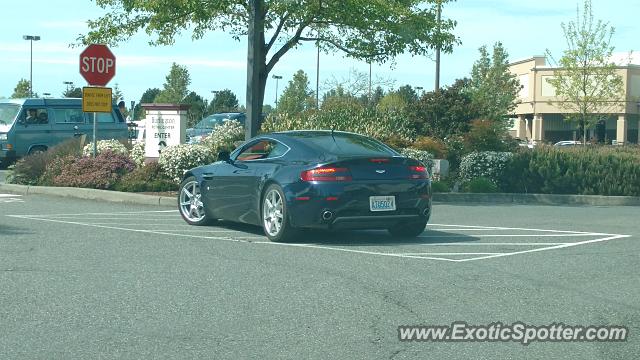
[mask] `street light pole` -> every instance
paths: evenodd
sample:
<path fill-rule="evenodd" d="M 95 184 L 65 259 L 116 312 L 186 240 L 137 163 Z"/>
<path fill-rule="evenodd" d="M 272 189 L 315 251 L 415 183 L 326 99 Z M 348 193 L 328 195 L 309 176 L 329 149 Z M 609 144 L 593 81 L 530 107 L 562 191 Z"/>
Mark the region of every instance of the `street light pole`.
<path fill-rule="evenodd" d="M 65 97 L 69 97 L 69 94 L 72 89 L 73 91 L 74 85 L 75 84 L 71 81 L 63 81 L 63 84 L 67 85 L 67 87 Z"/>
<path fill-rule="evenodd" d="M 282 80 L 282 76 L 278 75 L 273 75 L 272 78 L 275 79 L 276 79 L 276 86 L 275 103 L 276 108 L 277 110 L 278 102 L 278 82 L 281 78 Z"/>
<path fill-rule="evenodd" d="M 212 90 L 211 93 L 215 95 L 214 96 L 212 99 L 212 104 L 211 109 L 212 107 L 212 111 L 215 115 L 215 100 L 217 96 L 217 94 L 221 91 L 216 90 Z"/>
<path fill-rule="evenodd" d="M 33 41 L 37 41 L 40 40 L 40 36 L 34 35 L 23 35 L 23 39 L 25 40 L 29 40 L 30 42 L 30 71 L 29 92 L 29 96 L 33 98 L 33 91 L 32 74 L 33 54 Z"/>

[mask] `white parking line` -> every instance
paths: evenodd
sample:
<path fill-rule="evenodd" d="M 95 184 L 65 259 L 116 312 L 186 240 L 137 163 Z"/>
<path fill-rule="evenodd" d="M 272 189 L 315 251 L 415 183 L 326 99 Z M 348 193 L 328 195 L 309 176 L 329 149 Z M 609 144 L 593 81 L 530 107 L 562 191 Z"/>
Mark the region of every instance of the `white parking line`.
<path fill-rule="evenodd" d="M 306 248 L 381 256 L 415 259 L 425 259 L 452 262 L 467 262 L 565 248 L 617 239 L 630 237 L 630 235 L 612 234 L 577 231 L 521 228 L 496 227 L 472 225 L 432 224 L 444 228 L 440 231 L 454 231 L 478 229 L 484 231 L 495 230 L 499 231 L 530 232 L 530 234 L 477 234 L 472 236 L 468 235 L 424 235 L 419 238 L 480 238 L 507 237 L 516 238 L 597 236 L 600 238 L 576 242 L 518 242 L 474 243 L 464 242 L 415 244 L 410 245 L 426 246 L 532 246 L 537 248 L 518 251 L 502 252 L 416 252 L 396 253 L 362 250 L 317 244 L 285 243 L 276 243 L 265 241 L 265 237 L 234 230 L 201 228 L 197 229 L 182 229 L 192 227 L 185 223 L 170 225 L 178 228 L 170 229 L 143 229 L 124 227 L 122 226 L 155 226 L 159 224 L 141 223 L 130 224 L 107 222 L 91 223 L 76 221 L 70 221 L 65 217 L 72 217 L 77 220 L 92 220 L 81 218 L 85 215 L 107 216 L 128 214 L 126 218 L 112 218 L 117 221 L 130 218 L 134 215 L 154 213 L 177 213 L 176 209 L 167 211 L 74 214 L 38 215 L 6 215 L 11 217 L 44 221 L 125 231 L 193 238 L 228 241 L 233 242 Z M 442 256 L 473 256 L 461 259 L 453 259 Z M 224 233 L 228 236 L 211 236 L 206 233 Z M 202 234 L 185 234 L 185 232 L 193 232 Z M 102 217 L 95 220 L 103 220 L 107 218 Z M 434 229 L 428 228 L 427 232 Z"/>

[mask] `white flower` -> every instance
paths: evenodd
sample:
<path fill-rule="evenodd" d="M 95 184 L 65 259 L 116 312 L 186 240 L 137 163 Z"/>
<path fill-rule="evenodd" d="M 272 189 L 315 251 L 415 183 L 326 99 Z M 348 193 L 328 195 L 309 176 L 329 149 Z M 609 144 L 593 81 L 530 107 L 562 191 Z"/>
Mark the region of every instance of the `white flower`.
<path fill-rule="evenodd" d="M 119 141 L 114 139 L 108 140 L 101 140 L 97 141 L 97 154 L 99 154 L 107 149 L 112 151 L 113 153 L 122 154 L 126 155 L 128 152 L 127 148 Z M 91 156 L 93 153 L 93 142 L 89 142 L 83 149 L 83 156 Z"/>

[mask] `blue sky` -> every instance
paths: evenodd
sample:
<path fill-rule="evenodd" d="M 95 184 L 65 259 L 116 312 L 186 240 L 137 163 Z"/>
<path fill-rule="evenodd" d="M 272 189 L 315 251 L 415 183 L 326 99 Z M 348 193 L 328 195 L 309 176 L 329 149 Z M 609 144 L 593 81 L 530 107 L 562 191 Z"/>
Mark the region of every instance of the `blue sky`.
<path fill-rule="evenodd" d="M 0 96 L 9 97 L 20 78 L 29 78 L 29 42 L 22 39 L 24 34 L 41 35 L 41 41 L 34 42 L 33 59 L 34 91 L 41 94 L 48 92 L 55 96 L 60 95 L 65 89 L 64 81 L 72 81 L 78 86 L 86 85 L 79 73 L 78 57 L 83 48 L 69 48 L 79 34 L 87 31 L 85 20 L 98 18 L 104 12 L 90 0 L 31 0 L 5 4 L 0 15 Z M 564 46 L 560 23 L 574 20 L 577 2 L 572 0 L 459 0 L 445 6 L 443 16 L 458 21 L 455 32 L 462 42 L 453 52 L 442 56 L 441 84 L 448 85 L 458 78 L 468 76 L 481 45 L 502 41 L 513 61 L 543 54 L 548 47 L 558 58 Z M 243 103 L 245 98 L 246 64 L 246 41 L 237 42 L 224 32 L 213 32 L 200 40 L 192 41 L 189 33 L 184 33 L 171 47 L 152 47 L 147 44 L 148 36 L 142 32 L 128 42 L 111 49 L 117 57 L 117 74 L 108 86 L 118 84 L 127 101 L 139 99 L 144 90 L 153 87 L 161 88 L 172 62 L 187 66 L 192 80 L 190 89 L 208 99 L 212 98 L 211 90 L 231 89 Z M 640 2 L 617 0 L 592 0 L 596 17 L 610 22 L 617 29 L 613 40 L 617 53 L 638 49 Z M 426 90 L 433 90 L 435 63 L 428 57 L 407 56 L 398 57 L 396 64 L 372 65 L 373 78 L 379 77 L 393 80 L 396 88 L 403 85 L 422 86 Z M 301 46 L 288 53 L 275 68 L 272 74 L 282 75 L 279 85 L 280 92 L 298 69 L 305 70 L 311 81 L 311 87 L 315 88 L 316 51 L 312 46 Z M 330 78 L 346 78 L 351 68 L 368 73 L 368 64 L 345 58 L 340 53 L 320 55 L 320 86 Z M 270 79 L 265 93 L 265 104 L 273 104 L 275 99 L 275 80 Z"/>

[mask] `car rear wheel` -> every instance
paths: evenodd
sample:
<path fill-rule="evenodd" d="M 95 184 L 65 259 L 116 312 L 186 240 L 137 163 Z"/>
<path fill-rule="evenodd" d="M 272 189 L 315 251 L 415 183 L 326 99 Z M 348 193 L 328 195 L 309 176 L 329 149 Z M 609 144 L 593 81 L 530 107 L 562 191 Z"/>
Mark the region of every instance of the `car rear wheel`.
<path fill-rule="evenodd" d="M 197 226 L 206 225 L 212 222 L 212 219 L 206 214 L 202 200 L 200 191 L 200 187 L 195 177 L 192 176 L 185 179 L 180 185 L 178 200 L 179 211 L 182 217 L 188 224 Z"/>
<path fill-rule="evenodd" d="M 420 221 L 409 223 L 401 223 L 394 226 L 388 229 L 389 233 L 394 236 L 399 237 L 416 237 L 423 233 L 427 224 L 427 220 L 420 220 Z"/>
<path fill-rule="evenodd" d="M 291 227 L 289 222 L 286 201 L 282 190 L 280 186 L 273 184 L 268 187 L 264 193 L 261 206 L 262 224 L 264 231 L 270 241 L 279 242 L 287 242 L 292 240 L 295 234 L 295 230 Z"/>

